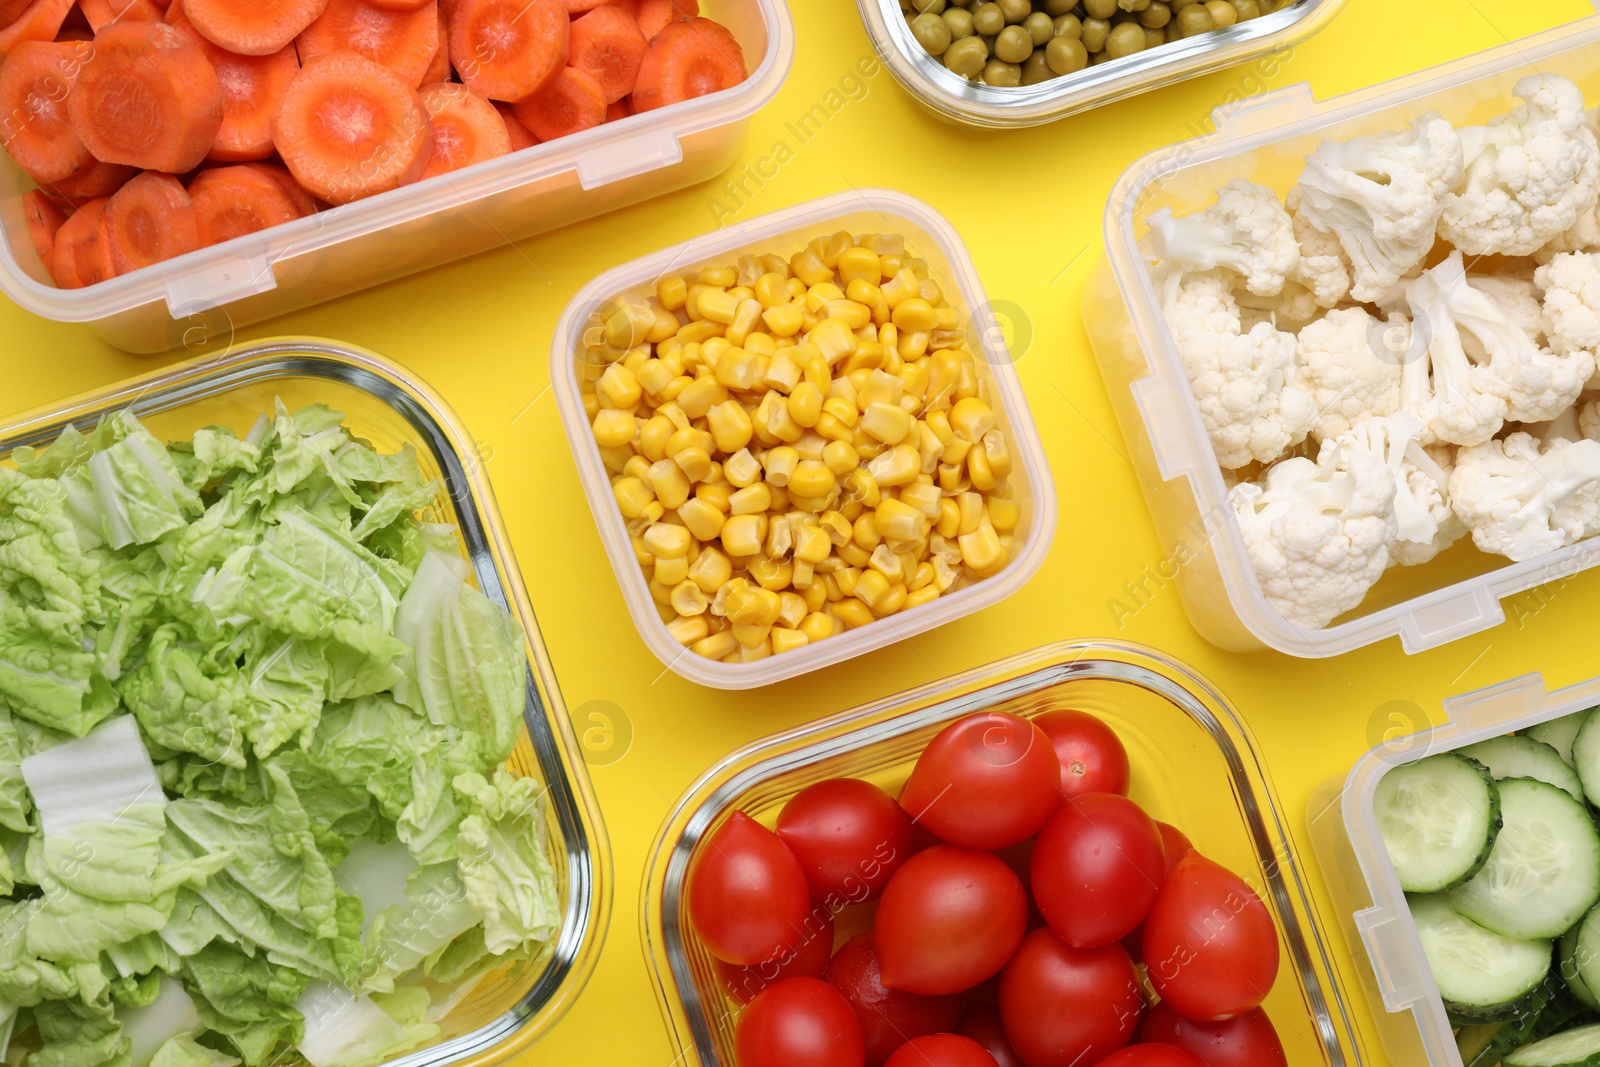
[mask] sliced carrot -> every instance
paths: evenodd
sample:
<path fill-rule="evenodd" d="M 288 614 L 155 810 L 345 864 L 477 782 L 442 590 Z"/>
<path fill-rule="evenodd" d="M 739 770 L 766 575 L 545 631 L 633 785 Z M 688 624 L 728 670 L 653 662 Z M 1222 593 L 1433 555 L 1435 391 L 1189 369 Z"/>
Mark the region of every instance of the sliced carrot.
<path fill-rule="evenodd" d="M 200 247 L 207 247 L 300 218 L 303 213 L 284 187 L 273 176 L 248 166 L 229 166 L 202 171 L 191 183 L 188 191 L 193 203 Z"/>
<path fill-rule="evenodd" d="M 548 85 L 532 96 L 515 104 L 514 111 L 519 120 L 543 142 L 598 126 L 605 121 L 606 102 L 600 85 L 590 74 L 571 66 L 562 69 Z"/>
<path fill-rule="evenodd" d="M 74 0 L 32 0 L 13 21 L 0 30 L 0 58 L 6 57 L 17 44 L 27 41 L 49 42 L 54 40 L 74 6 Z"/>
<path fill-rule="evenodd" d="M 488 100 L 468 86 L 455 83 L 439 83 L 423 87 L 419 94 L 434 123 L 434 153 L 421 178 L 425 179 L 507 154 L 512 150 L 510 134 L 506 123 Z"/>
<path fill-rule="evenodd" d="M 494 106 L 506 124 L 512 151 L 516 151 L 539 144 L 541 140 L 516 117 L 513 105 L 502 102 L 494 102 Z"/>
<path fill-rule="evenodd" d="M 564 0 L 570 16 L 575 16 L 605 5 L 612 4 L 615 0 Z"/>
<path fill-rule="evenodd" d="M 627 98 L 607 104 L 604 122 L 610 122 L 629 117 L 632 113 L 629 107 Z"/>
<path fill-rule="evenodd" d="M 115 275 L 108 244 L 103 238 L 103 218 L 107 200 L 99 198 L 88 201 L 66 220 L 57 233 L 49 266 L 57 286 L 66 289 L 80 288 L 106 280 Z"/>
<path fill-rule="evenodd" d="M 68 104 L 74 131 L 97 159 L 171 173 L 183 173 L 196 167 L 211 150 L 224 118 L 224 96 L 217 75 L 199 44 L 187 35 L 163 23 L 118 22 L 98 34 Z"/>
<path fill-rule="evenodd" d="M 67 102 L 82 65 L 83 44 L 24 41 L 18 45 L 0 67 L 0 143 L 22 170 L 40 184 L 66 179 L 90 166 L 95 160 L 71 128 Z"/>
<path fill-rule="evenodd" d="M 103 238 L 109 246 L 114 269 L 118 275 L 145 268 L 200 248 L 195 210 L 189 195 L 182 185 L 170 175 L 147 171 L 132 179 L 107 201 L 104 209 Z"/>
<path fill-rule="evenodd" d="M 274 139 L 279 152 L 298 182 L 312 194 L 334 205 L 347 203 L 413 182 L 421 175 L 433 150 L 433 128 L 430 116 L 414 89 L 388 68 L 346 50 L 321 56 L 308 62 L 289 89 L 274 119 Z"/>
<path fill-rule="evenodd" d="M 288 45 L 324 12 L 328 0 L 185 0 L 186 13 L 201 34 L 222 48 L 240 55 L 272 55 Z"/>
<path fill-rule="evenodd" d="M 165 15 L 166 24 L 187 34 L 199 44 L 217 75 L 224 96 L 224 118 L 208 156 L 212 161 L 233 162 L 268 158 L 273 154 L 272 118 L 288 87 L 299 72 L 300 66 L 296 50 L 292 44 L 269 56 L 240 56 L 221 48 L 202 36 L 187 17 L 182 0 L 174 0 Z"/>
<path fill-rule="evenodd" d="M 440 4 L 434 4 L 438 9 L 438 43 L 430 64 L 421 81 L 422 86 L 451 81 L 453 77 L 453 70 L 450 59 L 448 22 L 444 6 Z"/>
<path fill-rule="evenodd" d="M 57 233 L 66 220 L 65 214 L 55 202 L 38 189 L 28 191 L 23 197 L 23 211 L 33 245 L 40 259 L 47 267 L 50 263 Z"/>
<path fill-rule="evenodd" d="M 20 18 L 33 0 L 0 0 L 0 27 L 8 26 Z"/>
<path fill-rule="evenodd" d="M 716 92 L 741 83 L 747 77 L 741 47 L 728 30 L 716 22 L 699 17 L 669 23 L 652 40 L 631 95 L 635 113 L 642 112 Z"/>
<path fill-rule="evenodd" d="M 86 168 L 70 178 L 42 184 L 50 195 L 71 205 L 75 208 L 80 208 L 93 199 L 108 197 L 119 189 L 138 172 L 135 168 L 120 164 L 111 164 L 95 160 Z"/>
<path fill-rule="evenodd" d="M 450 19 L 450 57 L 463 81 L 491 100 L 515 102 L 533 95 L 566 66 L 570 43 L 569 20 L 564 0 L 452 0 Z"/>
<path fill-rule="evenodd" d="M 147 21 L 158 22 L 163 20 L 164 11 L 151 0 L 78 0 L 79 7 L 94 32 L 98 33 L 107 26 L 119 22 Z"/>
<path fill-rule="evenodd" d="M 314 197 L 302 187 L 286 167 L 279 163 L 252 161 L 243 165 L 271 178 L 280 184 L 301 217 L 317 213 L 319 207 Z"/>
<path fill-rule="evenodd" d="M 420 87 L 438 49 L 440 23 L 435 0 L 425 7 L 408 12 L 386 10 L 367 0 L 329 0 L 324 13 L 301 34 L 296 43 L 302 63 L 308 63 L 315 57 L 342 50 L 353 51 L 391 69 L 413 88 Z"/>
<path fill-rule="evenodd" d="M 653 40 L 667 24 L 675 21 L 697 17 L 700 13 L 697 0 L 629 0 L 636 8 L 631 12 L 647 40 Z"/>
<path fill-rule="evenodd" d="M 374 5 L 389 11 L 404 12 L 418 10 L 429 5 L 430 0 L 372 0 Z"/>
<path fill-rule="evenodd" d="M 616 103 L 632 91 L 649 44 L 633 17 L 613 6 L 600 6 L 572 21 L 569 65 L 589 73 L 600 85 L 608 104 Z"/>

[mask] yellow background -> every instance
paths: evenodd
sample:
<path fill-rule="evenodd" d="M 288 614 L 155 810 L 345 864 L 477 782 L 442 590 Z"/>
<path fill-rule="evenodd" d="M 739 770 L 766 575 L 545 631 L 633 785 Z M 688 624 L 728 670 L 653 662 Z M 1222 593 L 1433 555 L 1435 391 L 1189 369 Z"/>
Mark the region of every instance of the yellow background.
<path fill-rule="evenodd" d="M 1039 575 L 1012 599 L 958 623 L 819 673 L 752 694 L 706 691 L 665 672 L 637 637 L 595 533 L 547 385 L 550 334 L 560 310 L 580 286 L 605 269 L 710 229 L 720 180 L 256 327 L 238 336 L 321 335 L 367 346 L 415 369 L 446 396 L 480 442 L 568 707 L 604 700 L 625 710 L 635 734 L 627 756 L 591 771 L 609 830 L 616 876 L 614 917 L 598 971 L 572 1012 L 525 1060 L 543 1064 L 596 1063 L 667 1067 L 673 1060 L 649 985 L 638 932 L 639 877 L 658 825 L 683 789 L 715 760 L 761 735 L 1054 640 L 1106 637 L 1142 642 L 1188 661 L 1230 696 L 1256 734 L 1308 868 L 1314 870 L 1301 816 L 1314 786 L 1346 770 L 1390 725 L 1391 701 L 1409 702 L 1438 719 L 1442 697 L 1539 670 L 1553 687 L 1600 675 L 1600 656 L 1591 652 L 1600 572 L 1520 595 L 1508 604 L 1505 626 L 1408 659 L 1395 640 L 1326 662 L 1221 653 L 1191 631 L 1170 585 L 1119 626 L 1107 603 L 1163 557 L 1080 324 L 1079 294 L 1099 251 L 1103 203 L 1116 177 L 1141 154 L 1204 131 L 1213 105 L 1264 86 L 1248 69 L 1220 72 L 1044 127 L 996 135 L 954 130 L 922 113 L 883 70 L 723 222 L 738 221 L 848 187 L 886 186 L 921 197 L 946 215 L 964 237 L 991 299 L 1019 304 L 1031 320 L 1034 340 L 1017 365 L 1057 479 L 1061 510 L 1057 540 Z M 1325 31 L 1278 62 L 1271 88 L 1306 80 L 1323 99 L 1595 13 L 1587 0 L 1351 0 Z M 78 327 L 48 323 L 0 302 L 0 417 L 151 370 L 173 357 L 136 357 L 115 352 Z M 872 52 L 851 0 L 807 0 L 795 7 L 796 67 L 776 100 L 753 119 L 743 156 L 747 164 L 769 155 L 784 131 Z M 1370 1038 L 1366 1062 L 1386 1062 Z"/>

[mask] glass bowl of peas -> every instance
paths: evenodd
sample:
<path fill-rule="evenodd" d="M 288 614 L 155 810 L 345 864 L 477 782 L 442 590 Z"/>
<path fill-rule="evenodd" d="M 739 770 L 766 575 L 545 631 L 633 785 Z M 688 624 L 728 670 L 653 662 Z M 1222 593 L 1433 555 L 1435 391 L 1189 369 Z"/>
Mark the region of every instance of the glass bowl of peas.
<path fill-rule="evenodd" d="M 910 94 L 937 117 L 956 124 L 998 129 L 1037 125 L 1214 70 L 1260 59 L 1303 42 L 1331 19 L 1345 0 L 857 0 L 866 28 L 887 68 Z"/>

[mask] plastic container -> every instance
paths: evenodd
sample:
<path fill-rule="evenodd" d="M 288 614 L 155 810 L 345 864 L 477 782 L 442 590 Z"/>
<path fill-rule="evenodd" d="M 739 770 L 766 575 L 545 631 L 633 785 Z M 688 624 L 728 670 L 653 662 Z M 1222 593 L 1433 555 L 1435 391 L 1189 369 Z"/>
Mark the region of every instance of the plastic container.
<path fill-rule="evenodd" d="M 1304 159 L 1319 143 L 1405 128 L 1418 116 L 1435 110 L 1457 125 L 1480 124 L 1514 106 L 1513 83 L 1532 72 L 1563 74 L 1575 80 L 1590 101 L 1600 99 L 1600 19 L 1591 18 L 1402 79 L 1320 103 L 1303 83 L 1216 111 L 1216 134 L 1159 151 L 1137 162 L 1118 181 L 1108 203 L 1104 232 L 1107 255 L 1087 284 L 1083 305 L 1085 324 L 1116 413 L 1188 616 L 1203 637 L 1230 651 L 1252 651 L 1267 647 L 1303 657 L 1333 656 L 1398 634 L 1407 654 L 1423 651 L 1504 622 L 1500 599 L 1600 563 L 1600 543 L 1591 540 L 1521 564 L 1480 553 L 1465 539 L 1424 567 L 1392 567 L 1359 607 L 1318 631 L 1292 625 L 1266 602 L 1249 561 L 1219 468 L 1137 244 L 1150 213 L 1167 206 L 1180 216 L 1204 208 L 1226 181 L 1243 176 L 1285 194 L 1299 176 Z"/>
<path fill-rule="evenodd" d="M 179 366 L 33 413 L 0 429 L 0 458 L 18 446 L 49 444 L 68 423 L 87 430 L 112 411 L 129 409 L 162 440 L 188 436 L 205 425 L 227 425 L 242 435 L 278 396 L 291 408 L 318 401 L 344 413 L 348 427 L 383 451 L 413 445 L 425 473 L 442 481 L 429 520 L 457 524 L 480 589 L 515 615 L 528 635 L 529 671 L 524 731 L 508 763 L 515 772 L 539 777 L 547 784 L 549 849 L 563 909 L 562 931 L 550 957 L 540 965 L 487 977 L 441 1022 L 443 1034 L 437 1043 L 391 1062 L 408 1067 L 489 1067 L 525 1050 L 551 1029 L 576 999 L 596 964 L 609 920 L 611 884 L 609 846 L 581 756 L 489 486 L 465 428 L 431 389 L 371 352 L 337 343 L 310 339 L 259 342 L 214 361 Z"/>
<path fill-rule="evenodd" d="M 158 352 L 181 345 L 197 350 L 213 335 L 227 342 L 235 329 L 614 210 L 709 179 L 735 160 L 750 118 L 775 95 L 793 65 L 793 24 L 782 0 L 707 0 L 702 13 L 726 26 L 740 43 L 750 74 L 746 81 L 728 90 L 631 117 L 194 253 L 81 290 L 61 290 L 50 284 L 28 235 L 18 196 L 34 184 L 0 152 L 0 290 L 26 310 L 51 320 L 86 323 L 99 338 L 130 352 Z"/>
<path fill-rule="evenodd" d="M 953 124 L 1002 129 L 1039 125 L 1197 76 L 1286 50 L 1310 38 L 1338 12 L 1345 0 L 1296 0 L 1278 11 L 1232 27 L 1183 40 L 1031 86 L 1009 88 L 981 85 L 953 73 L 918 44 L 903 16 L 899 0 L 856 0 L 870 40 L 887 68 L 912 98 L 935 116 Z"/>
<path fill-rule="evenodd" d="M 1313 847 L 1375 1018 L 1377 1032 L 1388 1058 L 1395 1064 L 1461 1067 L 1462 1063 L 1445 1010 L 1396 875 L 1376 826 L 1372 800 L 1383 775 L 1407 763 L 1600 705 L 1600 677 L 1551 693 L 1536 673 L 1444 700 L 1445 724 L 1393 737 L 1362 758 L 1345 779 L 1327 782 L 1313 794 L 1308 815 Z"/>
<path fill-rule="evenodd" d="M 845 660 L 960 618 L 1001 601 L 1022 586 L 1040 567 L 1056 531 L 1056 496 L 1048 465 L 1007 347 L 964 245 L 946 220 L 922 202 L 894 191 L 866 189 L 825 197 L 729 227 L 613 269 L 584 287 L 569 303 L 556 327 L 552 347 L 551 379 L 588 502 L 633 619 L 648 648 L 671 670 L 699 684 L 728 690 L 766 685 Z M 660 619 L 638 562 L 582 405 L 579 373 L 583 358 L 582 335 L 606 305 L 624 294 L 653 295 L 658 278 L 714 265 L 730 265 L 744 252 L 791 255 L 812 239 L 841 230 L 859 234 L 888 231 L 904 235 L 908 252 L 928 261 L 930 275 L 965 316 L 968 346 L 992 392 L 996 417 L 1016 456 L 1010 481 L 1022 511 L 1012 558 L 1001 572 L 936 600 L 798 650 L 749 663 L 729 664 L 700 657 L 677 642 Z"/>
<path fill-rule="evenodd" d="M 733 754 L 702 776 L 680 799 L 660 829 L 645 875 L 640 918 L 647 959 L 671 1040 L 683 1061 L 708 1066 L 733 1064 L 734 1007 L 713 970 L 713 962 L 690 931 L 681 893 L 699 843 L 738 810 L 771 826 L 786 801 L 811 783 L 838 776 L 862 777 L 896 793 L 927 743 L 945 724 L 976 711 L 994 709 L 1031 717 L 1055 708 L 1075 708 L 1095 713 L 1115 729 L 1130 753 L 1134 798 L 1155 817 L 1181 828 L 1202 852 L 1244 877 L 1271 909 L 1279 930 L 1282 966 L 1266 1006 L 1293 1065 L 1351 1065 L 1361 1063 L 1315 911 L 1306 892 L 1277 798 L 1248 731 L 1226 700 L 1203 679 L 1176 661 L 1137 646 L 1105 643 L 1054 644 L 772 736 Z M 867 926 L 858 906 L 840 913 L 835 925 L 841 940 Z"/>

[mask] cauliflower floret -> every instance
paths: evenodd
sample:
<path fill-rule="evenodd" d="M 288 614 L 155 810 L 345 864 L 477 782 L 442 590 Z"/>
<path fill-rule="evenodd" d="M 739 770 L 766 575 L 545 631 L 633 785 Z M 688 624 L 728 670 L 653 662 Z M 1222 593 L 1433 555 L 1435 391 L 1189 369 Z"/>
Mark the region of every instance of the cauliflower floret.
<path fill-rule="evenodd" d="M 1600 522 L 1600 443 L 1590 439 L 1574 442 L 1559 439 L 1543 442 L 1529 433 L 1519 432 L 1458 451 L 1448 488 L 1452 509 L 1470 529 L 1477 548 L 1522 562 L 1573 543 L 1593 533 Z"/>
<path fill-rule="evenodd" d="M 1305 225 L 1336 237 L 1353 270 L 1352 293 L 1357 301 L 1372 301 L 1427 259 L 1445 198 L 1462 176 L 1462 144 L 1451 124 L 1433 112 L 1417 119 L 1409 131 L 1385 133 L 1344 142 L 1325 141 L 1307 158 L 1294 201 L 1296 216 Z"/>
<path fill-rule="evenodd" d="M 1310 292 L 1319 307 L 1334 308 L 1349 295 L 1351 283 L 1350 264 L 1337 237 L 1316 228 L 1299 208 L 1303 191 L 1295 186 L 1285 200 L 1291 216 L 1294 234 L 1300 249 L 1300 260 L 1289 276 L 1291 283 L 1296 283 Z"/>
<path fill-rule="evenodd" d="M 1259 296 L 1235 286 L 1234 295 L 1243 312 L 1246 332 L 1255 321 L 1266 321 L 1293 331 L 1316 318 L 1321 308 L 1312 293 L 1298 282 L 1286 282 L 1279 294 L 1272 296 Z"/>
<path fill-rule="evenodd" d="M 1389 552 L 1393 564 L 1412 566 L 1426 563 L 1465 535 L 1466 528 L 1450 509 L 1447 494 L 1448 479 L 1453 465 L 1453 454 L 1448 447 L 1437 447 L 1431 452 L 1417 442 L 1424 429 L 1422 422 L 1411 415 L 1400 411 L 1390 416 L 1366 420 L 1339 439 L 1348 448 L 1368 451 L 1383 461 L 1395 482 L 1394 510 L 1396 522 L 1396 539 Z"/>
<path fill-rule="evenodd" d="M 1600 354 L 1600 255 L 1589 253 L 1561 253 L 1535 272 L 1535 284 L 1543 293 L 1542 325 L 1553 352 L 1559 355 L 1585 353 L 1592 359 Z"/>
<path fill-rule="evenodd" d="M 1467 255 L 1531 255 L 1580 224 L 1583 216 L 1593 212 L 1600 197 L 1600 147 L 1586 120 L 1581 91 L 1569 78 L 1541 73 L 1518 80 L 1513 92 L 1525 103 L 1485 125 L 1459 130 L 1466 165 L 1459 186 L 1446 197 L 1438 234 Z"/>
<path fill-rule="evenodd" d="M 1262 296 L 1277 295 L 1301 256 L 1290 219 L 1273 190 L 1242 179 L 1234 179 L 1218 190 L 1216 202 L 1201 212 L 1176 219 L 1168 207 L 1151 215 L 1145 252 L 1167 271 L 1200 272 L 1224 267 L 1242 276 L 1250 292 Z"/>
<path fill-rule="evenodd" d="M 1164 313 L 1221 467 L 1232 470 L 1254 461 L 1270 462 L 1306 437 L 1317 415 L 1310 397 L 1294 383 L 1295 337 L 1261 321 L 1245 333 L 1228 272 L 1220 270 L 1185 276 Z"/>
<path fill-rule="evenodd" d="M 1228 495 L 1265 598 L 1292 624 L 1319 629 L 1359 604 L 1386 569 L 1397 532 L 1394 505 L 1396 482 L 1383 460 L 1369 451 L 1333 441 L 1324 442 L 1316 461 L 1297 456 L 1274 465 L 1265 475 L 1264 484 L 1240 483 Z"/>
<path fill-rule="evenodd" d="M 1404 319 L 1396 314 L 1387 325 L 1360 308 L 1333 309 L 1321 319 L 1302 327 L 1297 339 L 1297 382 L 1310 394 L 1319 414 L 1312 432 L 1321 440 L 1337 437 L 1363 421 L 1395 412 L 1399 404 L 1403 349 L 1393 354 L 1383 345 L 1385 329 L 1396 328 L 1410 335 Z"/>
<path fill-rule="evenodd" d="M 1536 344 L 1542 343 L 1545 337 L 1539 292 L 1532 278 L 1518 275 L 1486 274 L 1468 274 L 1467 279 L 1472 288 L 1487 295 L 1500 306 L 1508 318 L 1520 328 Z"/>

